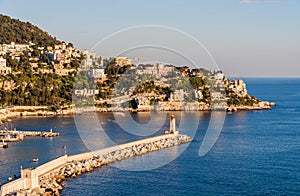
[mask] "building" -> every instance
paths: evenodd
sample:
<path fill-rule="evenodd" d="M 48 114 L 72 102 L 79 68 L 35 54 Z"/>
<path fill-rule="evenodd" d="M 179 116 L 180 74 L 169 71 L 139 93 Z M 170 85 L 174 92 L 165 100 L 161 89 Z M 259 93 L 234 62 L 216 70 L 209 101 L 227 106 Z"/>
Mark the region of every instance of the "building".
<path fill-rule="evenodd" d="M 0 57 L 0 74 L 2 75 L 6 75 L 11 73 L 11 68 L 6 66 L 6 59 L 5 59 L 2 57 Z"/>
<path fill-rule="evenodd" d="M 28 44 L 16 44 L 13 42 L 9 43 L 11 44 L 2 44 L 1 49 L 1 51 L 8 52 L 18 52 L 29 51 L 30 49 L 30 45 Z"/>
<path fill-rule="evenodd" d="M 97 69 L 90 69 L 88 72 L 88 76 L 91 80 L 92 79 L 96 80 L 101 79 L 106 76 L 105 71 L 105 69 L 101 68 L 103 69 L 99 68 L 95 68 Z"/>
<path fill-rule="evenodd" d="M 228 89 L 229 89 L 229 93 L 234 93 L 241 97 L 243 97 L 247 95 L 247 91 L 245 82 L 242 80 L 235 80 L 231 82 L 230 83 Z"/>
<path fill-rule="evenodd" d="M 85 56 L 85 58 L 82 62 L 81 64 L 81 68 L 87 70 L 93 67 L 93 66 L 96 62 L 96 53 L 90 53 L 89 51 L 85 50 L 81 53 Z"/>
<path fill-rule="evenodd" d="M 17 52 L 28 51 L 30 50 L 30 45 L 28 44 L 14 44 L 14 48 L 15 48 Z"/>
<path fill-rule="evenodd" d="M 122 66 L 120 67 L 128 65 L 132 65 L 132 59 L 128 59 L 127 57 L 112 57 L 110 60 L 111 63 L 115 63 L 117 65 Z"/>
<path fill-rule="evenodd" d="M 154 66 L 154 65 L 139 66 L 139 67 L 136 72 L 140 75 L 146 74 L 147 75 L 152 75 L 165 76 L 172 72 L 174 72 L 174 67 L 172 66 L 166 66 L 160 63 Z"/>
<path fill-rule="evenodd" d="M 214 73 L 214 77 L 216 81 L 217 84 L 223 84 L 224 82 L 224 78 L 225 76 L 223 72 L 222 71 L 218 71 Z"/>
<path fill-rule="evenodd" d="M 87 89 L 85 88 L 81 90 L 75 90 L 74 93 L 76 96 L 80 96 L 87 97 L 93 96 L 97 94 L 99 94 L 99 90 L 91 89 Z"/>
<path fill-rule="evenodd" d="M 55 44 L 54 46 L 54 50 L 66 50 L 66 44 L 67 43 L 63 42 L 59 44 Z"/>
<path fill-rule="evenodd" d="M 181 90 L 176 90 L 170 94 L 170 99 L 168 100 L 178 102 L 182 102 L 184 101 L 184 97 L 185 93 L 184 93 L 183 89 L 179 89 Z"/>
<path fill-rule="evenodd" d="M 202 94 L 201 90 L 194 89 L 194 95 L 196 99 L 201 100 L 204 98 L 203 93 Z"/>

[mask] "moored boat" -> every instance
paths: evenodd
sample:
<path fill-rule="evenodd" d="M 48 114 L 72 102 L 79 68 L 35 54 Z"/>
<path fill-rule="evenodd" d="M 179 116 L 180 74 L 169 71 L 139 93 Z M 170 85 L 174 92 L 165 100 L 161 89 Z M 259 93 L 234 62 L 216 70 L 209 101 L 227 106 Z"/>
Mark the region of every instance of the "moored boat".
<path fill-rule="evenodd" d="M 4 143 L 4 139 L 1 144 L 0 142 L 0 148 L 8 148 L 8 145 L 5 141 Z"/>

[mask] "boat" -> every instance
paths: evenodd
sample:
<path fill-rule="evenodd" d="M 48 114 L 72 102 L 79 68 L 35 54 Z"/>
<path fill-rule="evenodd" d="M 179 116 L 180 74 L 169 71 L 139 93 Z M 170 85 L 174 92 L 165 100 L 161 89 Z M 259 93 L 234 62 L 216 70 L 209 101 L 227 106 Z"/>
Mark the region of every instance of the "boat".
<path fill-rule="evenodd" d="M 8 177 L 7 179 L 8 181 L 12 181 L 13 179 L 13 177 Z"/>
<path fill-rule="evenodd" d="M 37 157 L 35 158 L 33 158 L 33 162 L 38 162 L 39 160 Z"/>
<path fill-rule="evenodd" d="M 4 143 L 4 138 L 1 144 L 0 142 L 0 148 L 8 148 L 8 145 L 5 141 Z"/>

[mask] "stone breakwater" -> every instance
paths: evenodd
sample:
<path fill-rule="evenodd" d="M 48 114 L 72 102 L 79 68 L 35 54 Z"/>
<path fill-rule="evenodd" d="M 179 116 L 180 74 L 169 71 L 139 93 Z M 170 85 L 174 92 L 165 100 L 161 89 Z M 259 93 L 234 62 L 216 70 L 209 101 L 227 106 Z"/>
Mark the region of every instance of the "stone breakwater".
<path fill-rule="evenodd" d="M 175 136 L 170 134 L 165 137 L 158 137 L 158 140 L 146 142 L 139 143 L 135 142 L 131 143 L 134 144 L 125 148 L 119 147 L 121 148 L 111 148 L 115 150 L 101 151 L 105 153 L 95 153 L 94 156 L 86 159 L 78 160 L 78 158 L 74 158 L 74 160 L 70 160 L 64 165 L 40 177 L 39 178 L 39 187 L 32 189 L 26 189 L 14 191 L 7 194 L 5 194 L 9 196 L 14 195 L 60 195 L 59 191 L 61 191 L 64 186 L 63 181 L 69 178 L 73 178 L 84 173 L 91 171 L 94 169 L 104 166 L 113 162 L 118 161 L 136 156 L 139 156 L 151 152 L 158 150 L 175 146 L 188 142 L 192 141 L 191 137 L 184 135 L 179 135 Z M 72 157 L 78 157 L 78 154 Z"/>
<path fill-rule="evenodd" d="M 44 138 L 51 137 L 56 137 L 60 135 L 59 133 L 55 132 L 50 132 L 32 131 L 25 131 L 7 130 L 0 130 L 0 138 L 2 142 L 2 140 L 5 142 L 17 142 L 22 141 L 26 138 L 24 137 L 46 137 Z"/>

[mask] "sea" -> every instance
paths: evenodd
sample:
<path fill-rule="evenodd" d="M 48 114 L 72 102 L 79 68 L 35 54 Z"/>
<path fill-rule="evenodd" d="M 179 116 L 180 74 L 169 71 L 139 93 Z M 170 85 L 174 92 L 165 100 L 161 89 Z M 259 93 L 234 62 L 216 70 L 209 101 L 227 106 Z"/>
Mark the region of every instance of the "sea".
<path fill-rule="evenodd" d="M 21 168 L 35 167 L 65 154 L 71 155 L 89 151 L 97 148 L 120 144 L 151 136 L 162 134 L 168 127 L 168 119 L 170 115 L 176 115 L 178 131 L 189 135 L 194 138 L 193 142 L 117 162 L 81 175 L 75 178 L 69 179 L 64 182 L 65 186 L 60 195 L 300 195 L 300 79 L 288 78 L 243 78 L 247 85 L 248 93 L 260 99 L 273 102 L 277 104 L 272 110 L 256 111 L 242 111 L 224 114 L 223 117 L 217 118 L 210 112 L 180 112 L 140 113 L 127 114 L 115 113 L 81 114 L 75 117 L 55 117 L 35 118 L 23 117 L 4 123 L 2 127 L 13 128 L 24 130 L 48 131 L 51 129 L 60 133 L 60 137 L 52 138 L 45 138 L 33 137 L 17 143 L 9 143 L 9 148 L 0 150 L 0 184 L 6 183 L 8 177 L 19 176 Z M 198 154 L 207 134 L 210 124 L 217 121 L 222 125 L 212 146 L 206 154 Z M 31 160 L 36 156 L 40 160 L 36 163 Z"/>

